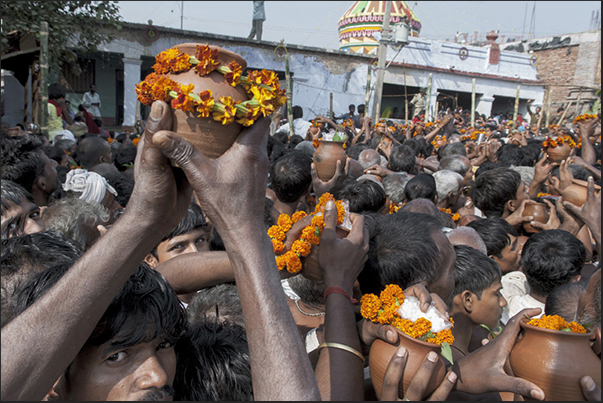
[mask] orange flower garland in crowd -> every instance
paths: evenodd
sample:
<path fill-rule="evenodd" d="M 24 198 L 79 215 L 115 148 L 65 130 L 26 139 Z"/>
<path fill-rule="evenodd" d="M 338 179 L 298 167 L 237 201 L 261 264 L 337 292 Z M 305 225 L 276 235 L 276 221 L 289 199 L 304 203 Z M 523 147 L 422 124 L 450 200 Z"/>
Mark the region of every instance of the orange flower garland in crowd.
<path fill-rule="evenodd" d="M 171 104 L 172 108 L 197 113 L 198 117 L 205 118 L 210 117 L 226 126 L 235 120 L 244 126 L 250 126 L 261 116 L 267 116 L 286 103 L 285 89 L 280 89 L 279 79 L 275 72 L 263 69 L 249 72 L 247 76 L 242 76 L 242 67 L 234 61 L 225 66 L 220 65 L 218 49 L 211 49 L 208 45 L 198 46 L 195 55 L 191 56 L 175 48 L 167 49 L 156 56 L 156 63 L 153 67 L 154 73 L 149 74 L 142 82 L 136 85 L 136 93 L 141 104 L 150 105 L 157 100 L 162 100 Z M 239 84 L 243 85 L 252 99 L 241 102 L 234 101 L 231 97 L 222 97 L 218 100 L 214 99 L 210 90 L 193 93 L 194 85 L 180 85 L 164 75 L 170 73 L 181 73 L 193 69 L 200 76 L 204 76 L 215 70 L 223 74 L 227 82 L 234 87 Z"/>
<path fill-rule="evenodd" d="M 446 142 L 446 136 L 442 136 L 436 135 L 435 139 L 431 142 L 431 145 L 438 149 L 440 146 L 437 145 L 438 140 L 442 140 L 445 144 Z"/>
<path fill-rule="evenodd" d="M 312 245 L 318 245 L 325 225 L 324 220 L 324 208 L 327 201 L 332 200 L 335 202 L 337 213 L 337 225 L 341 225 L 344 221 L 345 213 L 345 208 L 342 201 L 335 200 L 332 194 L 328 193 L 324 193 L 319 199 L 319 201 L 315 208 L 314 212 L 310 214 L 312 217 L 311 223 L 303 229 L 300 238 L 294 241 L 292 245 L 291 250 L 284 253 L 286 234 L 296 222 L 297 222 L 308 215 L 302 211 L 295 212 L 292 216 L 286 214 L 282 214 L 278 217 L 277 224 L 269 228 L 267 232 L 272 241 L 274 253 L 276 254 L 276 261 L 279 272 L 284 269 L 291 273 L 298 273 L 302 268 L 301 258 L 306 257 L 311 253 Z"/>
<path fill-rule="evenodd" d="M 576 333 L 587 333 L 586 329 L 581 325 L 574 321 L 568 323 L 563 317 L 556 315 L 544 315 L 539 318 L 533 318 L 527 324 L 542 328 L 547 329 L 562 331 Z"/>
<path fill-rule="evenodd" d="M 388 214 L 392 214 L 398 212 L 401 207 L 394 203 L 391 203 L 389 207 L 389 209 Z"/>
<path fill-rule="evenodd" d="M 555 138 L 547 137 L 545 141 L 542 144 L 543 149 L 554 148 L 564 144 L 568 144 L 570 148 L 581 147 L 581 140 L 579 140 L 577 144 L 572 137 L 568 135 L 562 135 L 564 136 L 559 136 Z"/>
<path fill-rule="evenodd" d="M 406 298 L 403 291 L 398 285 L 390 284 L 381 292 L 380 296 L 370 293 L 363 295 L 360 301 L 361 305 L 360 314 L 365 318 L 375 323 L 392 325 L 411 337 L 434 344 L 441 345 L 446 342 L 449 345 L 454 342 L 454 337 L 450 329 L 442 330 L 436 333 L 431 333 L 432 322 L 425 318 L 418 318 L 415 322 L 401 317 L 398 311 Z"/>
<path fill-rule="evenodd" d="M 342 126 L 345 127 L 352 127 L 354 123 L 352 119 L 347 119 L 342 122 Z"/>
<path fill-rule="evenodd" d="M 581 121 L 598 118 L 597 117 L 597 115 L 593 114 L 583 114 L 579 116 L 578 116 L 574 119 L 573 123 L 577 123 Z"/>
<path fill-rule="evenodd" d="M 445 213 L 451 216 L 452 220 L 455 222 L 459 220 L 460 218 L 460 214 L 456 213 L 452 213 L 451 209 L 441 208 L 440 207 L 440 211 Z"/>

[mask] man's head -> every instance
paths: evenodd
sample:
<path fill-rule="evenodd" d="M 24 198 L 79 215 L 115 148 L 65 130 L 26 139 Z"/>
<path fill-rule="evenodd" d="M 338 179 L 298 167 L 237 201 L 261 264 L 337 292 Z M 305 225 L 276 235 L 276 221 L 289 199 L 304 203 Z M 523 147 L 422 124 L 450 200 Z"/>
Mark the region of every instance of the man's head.
<path fill-rule="evenodd" d="M 577 314 L 580 296 L 585 293 L 588 283 L 585 281 L 578 281 L 574 282 L 566 283 L 552 290 L 549 294 L 546 299 L 544 314 L 549 315 L 557 315 L 563 317 L 568 322 L 577 320 Z"/>
<path fill-rule="evenodd" d="M 500 292 L 501 288 L 501 272 L 499 267 L 492 259 L 473 248 L 463 245 L 458 245 L 454 247 L 456 255 L 455 272 L 455 285 L 452 299 L 449 305 L 452 309 L 452 314 L 463 314 L 469 317 L 474 324 L 485 324 L 491 329 L 497 329 L 499 324 L 506 301 Z"/>
<path fill-rule="evenodd" d="M 381 161 L 381 155 L 375 150 L 369 148 L 361 151 L 358 157 L 358 161 L 362 166 L 364 170 L 374 165 L 380 165 Z"/>
<path fill-rule="evenodd" d="M 463 185 L 468 185 L 471 181 L 473 177 L 472 166 L 470 160 L 465 156 L 456 154 L 452 154 L 444 157 L 440 160 L 438 170 L 449 170 L 457 173 L 463 177 Z"/>
<path fill-rule="evenodd" d="M 397 172 L 405 172 L 413 175 L 416 171 L 415 164 L 415 151 L 410 147 L 403 145 L 395 145 L 390 154 L 388 165 L 390 170 Z"/>
<path fill-rule="evenodd" d="M 33 200 L 33 196 L 21 186 L 9 180 L 2 180 L 0 184 L 1 192 L 1 240 L 16 236 L 44 231 L 45 227 L 40 207 L 35 204 Z"/>
<path fill-rule="evenodd" d="M 460 226 L 445 234 L 450 242 L 453 246 L 462 245 L 469 246 L 477 250 L 487 256 L 487 248 L 485 243 L 478 233 L 472 228 L 465 226 Z"/>
<path fill-rule="evenodd" d="M 381 185 L 370 180 L 360 181 L 350 180 L 345 182 L 341 189 L 335 193 L 336 198 L 341 200 L 345 199 L 349 201 L 350 212 L 359 213 L 371 211 L 379 213 L 385 207 L 386 199 L 385 191 Z"/>
<path fill-rule="evenodd" d="M 89 136 L 79 141 L 76 150 L 76 158 L 80 166 L 85 169 L 88 169 L 100 163 L 112 163 L 112 157 L 111 148 L 108 142 L 100 136 Z"/>
<path fill-rule="evenodd" d="M 442 231 L 440 222 L 434 217 L 423 214 L 399 212 L 391 215 L 377 217 L 370 226 L 370 247 L 367 260 L 363 270 L 358 277 L 360 288 L 363 294 L 370 293 L 378 294 L 389 284 L 397 284 L 404 289 L 415 284 L 423 283 L 430 292 L 436 293 L 446 302 L 454 289 L 454 268 L 455 258 L 454 249 Z"/>
<path fill-rule="evenodd" d="M 57 188 L 57 182 L 56 161 L 49 159 L 41 148 L 45 145 L 37 136 L 25 134 L 26 135 L 9 138 L 4 138 L 1 144 L 2 170 L 2 180 L 10 180 L 20 185 L 34 196 L 34 200 L 38 200 L 38 205 L 46 205 L 48 202 L 48 196 Z"/>
<path fill-rule="evenodd" d="M 67 97 L 66 96 L 66 88 L 61 84 L 57 83 L 53 83 L 49 85 L 48 90 L 48 96 L 49 100 L 55 100 L 63 98 Z"/>
<path fill-rule="evenodd" d="M 311 171 L 312 157 L 303 152 L 294 150 L 282 156 L 273 162 L 270 167 L 270 175 L 271 187 L 274 191 L 279 201 L 286 203 L 293 203 L 299 200 L 308 191 L 312 181 Z"/>
<path fill-rule="evenodd" d="M 187 309 L 188 323 L 193 324 L 209 321 L 219 323 L 226 323 L 245 328 L 241 303 L 236 284 L 232 283 L 225 283 L 205 288 L 196 293 L 190 302 Z"/>
<path fill-rule="evenodd" d="M 176 227 L 167 235 L 162 240 L 144 259 L 151 267 L 155 267 L 175 257 L 188 253 L 192 253 L 202 251 L 209 251 L 209 245 L 207 241 L 205 228 L 207 224 L 201 208 L 196 203 L 192 202 L 184 216 Z"/>
<path fill-rule="evenodd" d="M 530 292 L 538 296 L 545 297 L 555 288 L 566 283 L 578 280 L 585 261 L 586 253 L 583 243 L 567 231 L 561 230 L 544 230 L 531 236 L 524 245 L 521 258 L 521 266 L 530 287 Z"/>
<path fill-rule="evenodd" d="M 94 94 L 96 90 L 96 86 L 93 84 L 91 84 L 89 88 L 90 88 L 90 92 L 93 94 Z"/>
<path fill-rule="evenodd" d="M 591 276 L 586 287 L 586 289 L 579 298 L 577 312 L 577 321 L 583 325 L 590 324 L 595 334 L 595 341 L 593 347 L 593 351 L 600 356 L 601 352 L 601 269 L 599 269 Z"/>
<path fill-rule="evenodd" d="M 474 220 L 466 225 L 474 229 L 485 242 L 488 256 L 492 258 L 500 266 L 503 275 L 519 269 L 521 255 L 520 251 L 521 249 L 518 240 L 518 233 L 507 221 L 499 217 L 493 217 Z"/>
<path fill-rule="evenodd" d="M 173 385 L 176 369 L 176 357 L 173 346 L 186 329 L 186 314 L 175 293 L 162 275 L 149 267 L 146 263 L 141 263 L 113 300 L 99 321 L 81 350 L 58 381 L 51 393 L 61 400 L 123 400 L 159 400 L 173 395 Z M 19 294 L 17 309 L 21 312 L 45 294 L 65 273 L 69 267 L 56 266 L 32 277 Z"/>
<path fill-rule="evenodd" d="M 358 114 L 364 114 L 365 112 L 365 105 L 363 104 L 359 104 L 357 110 L 358 110 Z"/>
<path fill-rule="evenodd" d="M 447 170 L 438 170 L 432 175 L 435 181 L 437 193 L 438 206 L 445 208 L 455 205 L 461 193 L 463 182 L 463 177 L 459 174 L 453 171 Z"/>
<path fill-rule="evenodd" d="M 432 175 L 424 173 L 420 173 L 409 180 L 405 187 L 405 197 L 406 201 L 411 201 L 417 199 L 427 199 L 431 201 L 435 204 L 437 203 L 437 196 L 436 183 Z"/>
<path fill-rule="evenodd" d="M 353 115 L 355 111 L 355 109 L 356 109 L 354 104 L 350 104 L 348 108 L 349 110 L 350 115 Z"/>
<path fill-rule="evenodd" d="M 408 182 L 411 178 L 408 173 L 404 172 L 396 172 L 391 174 L 390 174 L 383 178 L 382 182 L 386 195 L 389 199 L 391 203 L 395 203 L 396 204 L 404 202 L 404 195 L 405 187 Z"/>
<path fill-rule="evenodd" d="M 296 105 L 292 107 L 292 115 L 293 119 L 303 118 L 303 108 L 300 106 Z"/>
<path fill-rule="evenodd" d="M 519 173 L 508 168 L 496 168 L 482 173 L 476 177 L 473 198 L 475 205 L 488 217 L 506 217 L 515 211 L 520 205 L 522 201 L 529 198 L 525 184 L 523 182 Z"/>

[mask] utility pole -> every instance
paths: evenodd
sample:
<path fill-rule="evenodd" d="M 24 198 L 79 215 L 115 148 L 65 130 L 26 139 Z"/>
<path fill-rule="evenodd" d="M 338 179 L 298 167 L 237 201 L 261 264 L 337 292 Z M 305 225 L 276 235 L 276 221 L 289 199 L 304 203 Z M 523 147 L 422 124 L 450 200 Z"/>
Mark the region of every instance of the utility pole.
<path fill-rule="evenodd" d="M 380 115 L 381 101 L 383 90 L 383 81 L 385 69 L 387 48 L 387 41 L 389 38 L 389 28 L 391 13 L 392 1 L 386 1 L 383 26 L 378 51 L 378 65 L 375 88 L 375 93 L 372 116 L 373 123 L 377 123 L 378 119 Z"/>
<path fill-rule="evenodd" d="M 183 30 L 183 11 L 184 1 L 181 1 L 181 28 L 179 29 Z"/>
<path fill-rule="evenodd" d="M 39 119 L 39 126 L 43 135 L 48 136 L 48 111 L 47 107 L 48 99 L 48 64 L 49 50 L 48 45 L 49 25 L 47 21 L 42 21 L 40 25 L 40 99 L 38 113 L 40 114 Z"/>

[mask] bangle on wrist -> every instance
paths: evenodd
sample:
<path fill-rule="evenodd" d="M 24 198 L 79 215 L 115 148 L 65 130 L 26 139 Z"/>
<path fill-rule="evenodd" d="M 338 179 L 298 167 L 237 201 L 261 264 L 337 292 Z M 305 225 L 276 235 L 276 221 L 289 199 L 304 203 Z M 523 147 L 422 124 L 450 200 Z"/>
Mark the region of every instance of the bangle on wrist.
<path fill-rule="evenodd" d="M 317 347 L 317 351 L 319 351 L 323 348 L 329 347 L 334 348 L 335 348 L 346 351 L 355 355 L 359 358 L 361 359 L 363 366 L 365 362 L 365 359 L 363 355 L 358 351 L 346 345 L 340 343 L 324 342 Z"/>
<path fill-rule="evenodd" d="M 324 296 L 325 304 L 326 302 L 327 296 L 333 293 L 337 293 L 343 295 L 347 298 L 354 304 L 358 302 L 358 301 L 350 296 L 343 288 L 339 287 L 328 287 L 325 291 Z"/>

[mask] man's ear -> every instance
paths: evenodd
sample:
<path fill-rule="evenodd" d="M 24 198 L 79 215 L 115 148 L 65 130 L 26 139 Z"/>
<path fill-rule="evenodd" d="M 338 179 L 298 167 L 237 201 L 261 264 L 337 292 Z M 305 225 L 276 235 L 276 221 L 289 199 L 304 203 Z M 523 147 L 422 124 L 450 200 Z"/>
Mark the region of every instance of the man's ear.
<path fill-rule="evenodd" d="M 46 401 L 55 401 L 66 400 L 64 394 L 60 392 L 63 391 L 65 386 L 64 377 L 64 375 L 61 375 L 47 394 L 43 400 Z"/>
<path fill-rule="evenodd" d="M 158 266 L 159 264 L 159 262 L 157 258 L 151 253 L 148 253 L 144 259 L 144 263 L 145 262 L 152 268 L 154 268 Z"/>
<path fill-rule="evenodd" d="M 512 213 L 516 210 L 519 204 L 515 199 L 511 199 L 513 200 L 508 200 L 505 204 L 506 209 Z"/>
<path fill-rule="evenodd" d="M 461 300 L 464 309 L 467 314 L 471 314 L 474 310 L 473 306 L 475 295 L 471 292 L 467 290 L 465 290 L 460 294 L 461 296 Z"/>
<path fill-rule="evenodd" d="M 34 179 L 33 187 L 36 187 L 42 191 L 46 193 L 49 193 L 48 188 L 47 178 L 43 175 L 36 177 L 35 181 Z"/>

